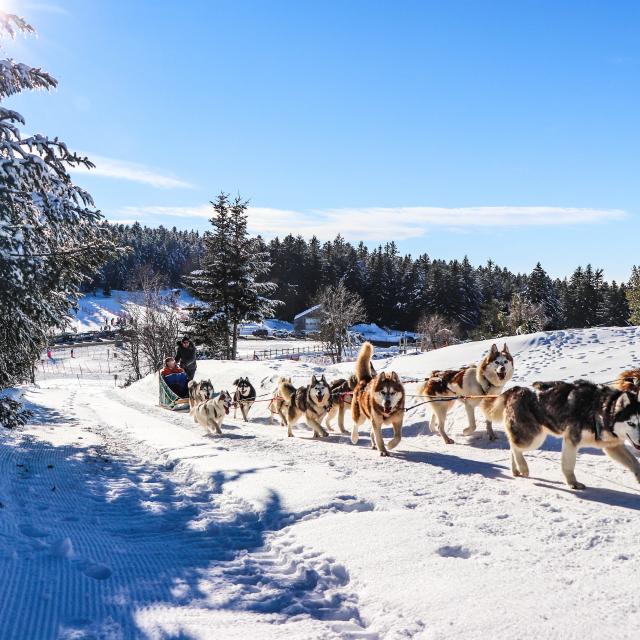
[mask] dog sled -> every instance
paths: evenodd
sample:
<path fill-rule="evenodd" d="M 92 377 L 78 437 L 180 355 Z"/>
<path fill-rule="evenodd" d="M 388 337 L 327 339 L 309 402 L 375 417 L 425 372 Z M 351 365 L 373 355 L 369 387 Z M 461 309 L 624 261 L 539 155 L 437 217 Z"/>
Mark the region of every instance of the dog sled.
<path fill-rule="evenodd" d="M 171 388 L 167 384 L 162 375 L 159 375 L 159 402 L 160 406 L 166 409 L 175 411 L 182 410 L 189 410 L 189 398 L 182 398 L 175 394 Z"/>

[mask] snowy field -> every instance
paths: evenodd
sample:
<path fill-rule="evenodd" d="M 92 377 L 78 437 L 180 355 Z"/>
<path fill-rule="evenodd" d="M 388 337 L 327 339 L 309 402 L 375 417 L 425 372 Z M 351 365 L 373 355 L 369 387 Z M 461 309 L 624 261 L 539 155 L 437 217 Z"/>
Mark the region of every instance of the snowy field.
<path fill-rule="evenodd" d="M 157 407 L 157 379 L 151 376 L 125 389 L 52 377 L 24 393 L 35 414 L 29 427 L 5 434 L 0 449 L 0 545 L 2 638 L 420 638 L 563 639 L 637 638 L 640 610 L 635 590 L 640 569 L 638 513 L 640 494 L 631 474 L 595 450 L 582 450 L 576 472 L 589 489 L 577 493 L 566 488 L 560 469 L 559 442 L 550 439 L 542 450 L 528 454 L 532 478 L 511 478 L 507 441 L 498 426 L 499 440 L 489 443 L 481 424 L 473 437 L 463 437 L 463 409 L 452 411 L 449 429 L 457 444 L 446 446 L 438 435 L 430 435 L 422 406 L 407 413 L 403 441 L 388 459 L 372 453 L 364 427 L 358 447 L 339 434 L 318 442 L 302 424 L 288 440 L 284 428 L 268 424 L 266 402 L 253 406 L 250 423 L 225 419 L 222 437 L 210 438 L 186 416 Z M 603 382 L 612 380 L 622 368 L 639 365 L 637 328 L 603 328 L 519 336 L 506 340 L 515 358 L 516 383 L 584 377 Z M 306 362 L 206 362 L 199 362 L 198 377 L 211 377 L 216 389 L 227 388 L 236 376 L 247 373 L 261 394 L 271 393 L 278 375 L 291 375 L 299 385 L 322 368 Z M 377 369 L 395 370 L 406 378 L 423 377 L 433 369 L 476 362 L 491 343 L 467 343 L 428 353 L 377 360 Z M 326 368 L 328 378 L 351 373 L 351 363 Z M 415 394 L 416 384 L 407 384 L 407 393 Z"/>

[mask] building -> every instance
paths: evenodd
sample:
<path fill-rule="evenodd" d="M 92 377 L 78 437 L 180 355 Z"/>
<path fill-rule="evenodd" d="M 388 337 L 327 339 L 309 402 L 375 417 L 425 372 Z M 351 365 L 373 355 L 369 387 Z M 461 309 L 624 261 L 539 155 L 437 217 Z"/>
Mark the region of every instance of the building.
<path fill-rule="evenodd" d="M 320 331 L 320 324 L 321 320 L 320 309 L 321 305 L 318 304 L 296 315 L 293 322 L 295 331 L 304 331 L 308 333 L 316 333 Z"/>

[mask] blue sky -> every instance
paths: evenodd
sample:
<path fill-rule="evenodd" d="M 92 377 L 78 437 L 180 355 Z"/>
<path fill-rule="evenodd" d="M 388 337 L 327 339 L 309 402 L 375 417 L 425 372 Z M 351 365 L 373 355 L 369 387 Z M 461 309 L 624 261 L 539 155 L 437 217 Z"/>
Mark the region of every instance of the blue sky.
<path fill-rule="evenodd" d="M 99 167 L 91 174 L 76 174 L 76 180 L 90 190 L 108 219 L 202 229 L 208 227 L 208 201 L 222 189 L 251 199 L 251 228 L 268 236 L 290 232 L 332 237 L 338 232 L 372 246 L 394 238 L 402 251 L 445 258 L 468 256 L 476 264 L 490 259 L 517 271 L 529 271 L 539 259 L 553 276 L 568 274 L 578 263 L 604 267 L 607 278 L 626 279 L 636 256 L 640 208 L 640 2 L 566 1 L 470 2 L 282 1 L 182 2 L 106 0 L 0 1 L 36 25 L 40 36 L 3 44 L 7 55 L 52 72 L 61 83 L 57 92 L 24 94 L 6 102 L 26 115 L 28 131 L 60 136 L 73 148 L 89 154 Z"/>

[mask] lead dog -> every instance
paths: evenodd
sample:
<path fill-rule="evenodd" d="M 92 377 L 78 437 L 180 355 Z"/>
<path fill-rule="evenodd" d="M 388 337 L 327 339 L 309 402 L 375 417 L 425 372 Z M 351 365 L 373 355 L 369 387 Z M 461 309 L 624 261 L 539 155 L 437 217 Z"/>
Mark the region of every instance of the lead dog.
<path fill-rule="evenodd" d="M 223 390 L 216 398 L 197 404 L 193 412 L 194 420 L 199 424 L 204 427 L 209 434 L 217 434 L 221 436 L 222 432 L 220 428 L 225 415 L 228 415 L 232 400 L 231 396 L 227 391 Z"/>
<path fill-rule="evenodd" d="M 287 404 L 286 413 L 286 419 L 288 430 L 288 437 L 293 437 L 292 427 L 303 415 L 307 423 L 313 430 L 313 438 L 328 437 L 327 431 L 323 428 L 321 423 L 330 409 L 332 404 L 331 390 L 324 375 L 319 379 L 313 374 L 309 385 L 297 389 L 289 382 L 282 381 L 279 385 L 279 394 Z"/>
<path fill-rule="evenodd" d="M 624 444 L 628 439 L 635 448 L 640 451 L 640 402 L 636 391 L 627 392 L 582 380 L 571 383 L 565 382 L 535 382 L 533 388 L 515 387 L 505 391 L 493 405 L 491 412 L 493 419 L 502 419 L 510 444 L 513 475 L 528 477 L 529 470 L 522 451 L 539 448 L 549 434 L 563 439 L 562 448 L 562 470 L 568 485 L 574 489 L 584 489 L 585 485 L 577 481 L 574 471 L 578 449 L 585 446 L 602 448 L 609 457 L 630 469 L 640 483 L 640 462 Z"/>
<path fill-rule="evenodd" d="M 455 370 L 434 371 L 419 389 L 418 394 L 432 398 L 456 396 L 476 396 L 499 395 L 513 374 L 513 359 L 505 343 L 501 352 L 494 343 L 489 352 L 478 364 Z M 455 442 L 445 433 L 446 415 L 456 400 L 442 400 L 431 403 L 433 417 L 437 419 L 439 432 L 447 445 Z M 462 433 L 466 436 L 471 435 L 476 429 L 475 408 L 480 405 L 485 417 L 491 406 L 491 400 L 476 399 L 461 400 L 465 407 L 469 425 Z M 491 422 L 488 418 L 486 428 L 490 441 L 496 438 Z M 433 423 L 433 418 L 430 424 L 431 431 L 435 431 Z"/>
<path fill-rule="evenodd" d="M 389 456 L 388 451 L 384 443 L 381 432 L 383 424 L 391 424 L 394 436 L 387 446 L 392 450 L 401 440 L 405 408 L 405 393 L 403 385 L 398 376 L 395 372 L 388 373 L 384 372 L 374 376 L 371 367 L 371 359 L 373 352 L 373 346 L 368 342 L 364 342 L 361 348 L 356 363 L 356 372 L 357 384 L 354 390 L 351 404 L 353 423 L 351 438 L 353 444 L 358 444 L 358 427 L 368 419 L 371 423 L 371 448 L 377 448 L 381 456 Z"/>
<path fill-rule="evenodd" d="M 244 421 L 248 422 L 248 413 L 256 399 L 256 390 L 250 382 L 248 377 L 242 377 L 235 380 L 233 383 L 236 388 L 233 399 L 234 403 L 234 420 L 236 417 L 238 407 L 239 405 Z"/>
<path fill-rule="evenodd" d="M 622 372 L 613 383 L 614 388 L 624 391 L 640 391 L 640 369 L 630 369 Z"/>
<path fill-rule="evenodd" d="M 193 411 L 197 404 L 204 402 L 212 398 L 214 394 L 214 388 L 210 380 L 202 380 L 198 382 L 191 380 L 188 384 L 190 415 L 193 415 Z"/>

